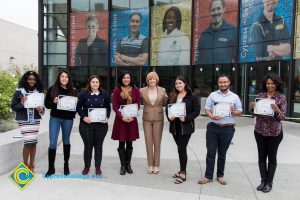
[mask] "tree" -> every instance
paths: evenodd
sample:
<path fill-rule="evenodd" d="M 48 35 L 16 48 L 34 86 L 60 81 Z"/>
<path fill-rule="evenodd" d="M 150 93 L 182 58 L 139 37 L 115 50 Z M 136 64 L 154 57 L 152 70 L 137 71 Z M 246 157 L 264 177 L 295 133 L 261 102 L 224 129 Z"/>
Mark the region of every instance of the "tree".
<path fill-rule="evenodd" d="M 3 71 L 0 71 L 0 119 L 9 119 L 11 111 L 11 109 L 10 107 L 13 95 L 17 87 L 18 80 L 16 78 L 9 74 Z"/>

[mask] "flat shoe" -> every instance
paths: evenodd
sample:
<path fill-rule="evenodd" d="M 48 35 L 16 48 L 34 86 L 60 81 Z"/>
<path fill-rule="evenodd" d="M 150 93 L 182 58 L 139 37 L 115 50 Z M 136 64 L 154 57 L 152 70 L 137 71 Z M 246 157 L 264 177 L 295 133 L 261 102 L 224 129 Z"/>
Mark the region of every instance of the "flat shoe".
<path fill-rule="evenodd" d="M 186 177 L 185 177 L 180 176 L 176 178 L 174 182 L 176 184 L 180 184 L 186 181 Z"/>
<path fill-rule="evenodd" d="M 198 184 L 206 184 L 214 181 L 212 181 L 212 180 L 205 177 L 201 179 L 198 181 Z"/>
<path fill-rule="evenodd" d="M 227 183 L 224 178 L 225 177 L 218 177 L 217 180 L 220 184 L 224 185 L 228 184 Z"/>

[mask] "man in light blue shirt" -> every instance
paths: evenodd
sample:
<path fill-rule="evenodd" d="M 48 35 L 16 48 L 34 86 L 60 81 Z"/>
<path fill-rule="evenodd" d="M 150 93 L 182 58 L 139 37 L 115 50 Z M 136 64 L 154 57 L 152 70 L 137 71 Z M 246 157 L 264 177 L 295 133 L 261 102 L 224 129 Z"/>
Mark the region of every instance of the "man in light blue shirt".
<path fill-rule="evenodd" d="M 238 96 L 234 93 L 229 90 L 230 82 L 229 77 L 225 75 L 221 75 L 218 79 L 219 90 L 211 93 L 207 99 L 205 107 L 205 111 L 210 119 L 210 121 L 207 126 L 206 139 L 207 154 L 206 159 L 206 168 L 205 177 L 198 181 L 199 184 L 204 184 L 212 182 L 213 178 L 214 168 L 215 162 L 216 152 L 218 152 L 217 166 L 217 180 L 220 184 L 224 185 L 228 184 L 227 183 L 224 178 L 224 172 L 226 157 L 226 153 L 228 149 L 234 134 L 235 130 L 235 116 L 240 116 L 242 113 L 242 107 L 241 102 Z M 225 106 L 229 104 L 228 115 L 226 113 L 226 108 L 224 107 L 218 110 L 225 111 L 223 112 L 225 116 L 220 115 L 219 111 L 214 109 L 216 104 L 225 102 L 227 103 L 222 104 Z"/>

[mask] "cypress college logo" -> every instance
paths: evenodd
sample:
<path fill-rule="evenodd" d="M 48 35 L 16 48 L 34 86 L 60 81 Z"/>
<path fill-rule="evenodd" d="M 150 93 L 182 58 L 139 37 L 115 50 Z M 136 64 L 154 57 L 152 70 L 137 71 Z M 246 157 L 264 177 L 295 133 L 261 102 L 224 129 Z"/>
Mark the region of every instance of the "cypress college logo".
<path fill-rule="evenodd" d="M 8 177 L 19 189 L 23 191 L 36 177 L 36 176 L 22 161 L 12 172 Z"/>

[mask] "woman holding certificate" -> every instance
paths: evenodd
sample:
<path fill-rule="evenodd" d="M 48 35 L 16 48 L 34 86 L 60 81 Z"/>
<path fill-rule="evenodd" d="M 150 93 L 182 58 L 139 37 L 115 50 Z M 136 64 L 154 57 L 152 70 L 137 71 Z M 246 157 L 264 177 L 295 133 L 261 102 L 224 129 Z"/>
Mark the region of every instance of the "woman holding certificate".
<path fill-rule="evenodd" d="M 143 126 L 144 130 L 146 147 L 148 163 L 148 173 L 151 174 L 151 173 L 156 174 L 159 172 L 160 160 L 160 148 L 164 122 L 164 118 L 163 107 L 166 103 L 168 97 L 164 88 L 158 86 L 159 78 L 156 72 L 151 72 L 147 75 L 146 80 L 148 86 L 140 89 L 140 93 L 142 101 L 144 106 L 143 113 Z"/>
<path fill-rule="evenodd" d="M 200 106 L 198 98 L 193 94 L 190 88 L 187 84 L 185 78 L 181 76 L 178 76 L 175 81 L 175 86 L 173 90 L 168 99 L 168 105 L 166 111 L 167 117 L 170 123 L 169 131 L 172 134 L 178 148 L 179 159 L 180 163 L 180 171 L 173 175 L 174 181 L 175 184 L 179 184 L 183 183 L 186 179 L 186 167 L 188 158 L 187 157 L 187 146 L 192 133 L 194 133 L 195 129 L 194 119 L 199 115 L 200 111 Z"/>
<path fill-rule="evenodd" d="M 139 138 L 139 133 L 137 119 L 138 110 L 140 107 L 140 98 L 139 89 L 133 85 L 132 77 L 129 72 L 121 72 L 118 78 L 118 86 L 114 89 L 113 94 L 112 101 L 113 109 L 116 114 L 112 134 L 112 140 L 119 140 L 118 152 L 121 164 L 120 175 L 125 175 L 127 171 L 127 173 L 132 174 L 133 172 L 131 166 L 131 160 L 133 149 L 132 142 Z M 126 148 L 124 147 L 126 143 Z"/>
<path fill-rule="evenodd" d="M 57 142 L 60 129 L 62 129 L 63 150 L 64 158 L 64 174 L 67 175 L 70 173 L 69 167 L 70 147 L 71 149 L 70 141 L 70 137 L 76 112 L 77 92 L 73 84 L 71 76 L 68 71 L 63 70 L 59 73 L 55 82 L 48 90 L 46 96 L 45 100 L 45 104 L 46 108 L 51 109 L 50 115 L 49 128 L 49 133 L 50 143 L 48 153 L 49 168 L 45 176 L 49 176 L 55 173 L 55 168 L 54 166 L 56 154 Z"/>
<path fill-rule="evenodd" d="M 250 108 L 254 109 L 254 113 L 256 116 L 256 122 L 254 132 L 258 150 L 258 156 L 259 160 L 258 162 L 261 179 L 261 184 L 257 188 L 258 191 L 266 192 L 270 192 L 272 188 L 273 180 L 275 174 L 277 163 L 277 153 L 279 145 L 283 138 L 283 131 L 281 122 L 285 117 L 287 105 L 286 99 L 284 95 L 280 93 L 282 90 L 282 82 L 279 76 L 275 74 L 270 74 L 265 76 L 262 83 L 262 92 L 257 95 L 256 103 L 252 102 L 250 104 Z M 265 113 L 259 112 L 261 107 L 266 107 L 270 107 L 273 112 Z M 257 103 L 262 101 L 265 103 Z M 267 163 L 267 158 L 268 160 L 268 166 Z"/>
<path fill-rule="evenodd" d="M 43 90 L 42 84 L 40 79 L 37 73 L 33 71 L 27 71 L 22 77 L 19 82 L 18 88 L 14 94 L 13 99 L 11 105 L 12 110 L 16 112 L 16 116 L 15 120 L 18 122 L 24 143 L 23 152 L 23 162 L 30 170 L 34 172 L 35 165 L 34 164 L 36 152 L 36 147 L 38 136 L 38 134 L 41 117 L 44 113 L 44 106 L 30 107 L 25 106 L 26 102 L 28 101 L 27 94 L 40 94 Z M 30 160 L 28 164 L 29 157 Z"/>
<path fill-rule="evenodd" d="M 77 108 L 78 113 L 81 117 L 79 127 L 79 131 L 83 141 L 84 145 L 84 161 L 85 165 L 81 175 L 87 175 L 91 166 L 92 152 L 94 147 L 95 171 L 96 175 L 101 175 L 102 173 L 100 166 L 101 166 L 102 156 L 102 148 L 103 142 L 107 133 L 108 129 L 107 119 L 109 118 L 111 110 L 109 97 L 107 93 L 103 90 L 102 85 L 100 78 L 96 75 L 92 75 L 88 80 L 86 88 L 84 92 L 80 94 L 78 103 Z"/>

